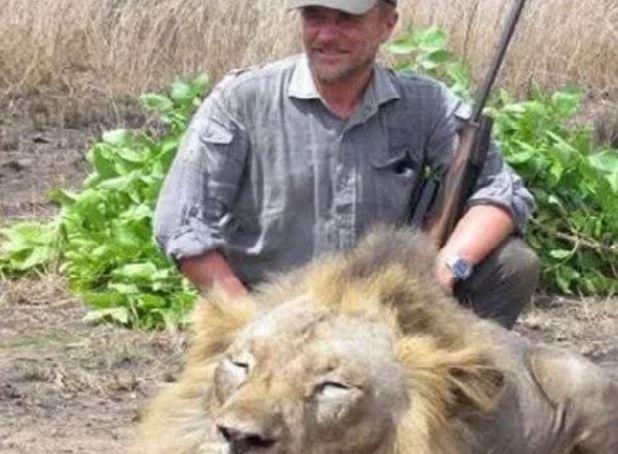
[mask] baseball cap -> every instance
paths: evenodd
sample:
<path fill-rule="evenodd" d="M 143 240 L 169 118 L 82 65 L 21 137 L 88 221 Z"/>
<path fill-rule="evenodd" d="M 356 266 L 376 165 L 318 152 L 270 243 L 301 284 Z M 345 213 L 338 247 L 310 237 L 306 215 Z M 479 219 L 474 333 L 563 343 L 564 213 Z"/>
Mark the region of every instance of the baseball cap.
<path fill-rule="evenodd" d="M 359 15 L 366 13 L 368 11 L 381 1 L 397 6 L 397 0 L 289 0 L 288 3 L 290 9 L 294 9 L 309 6 L 320 6 L 340 10 L 350 14 Z"/>

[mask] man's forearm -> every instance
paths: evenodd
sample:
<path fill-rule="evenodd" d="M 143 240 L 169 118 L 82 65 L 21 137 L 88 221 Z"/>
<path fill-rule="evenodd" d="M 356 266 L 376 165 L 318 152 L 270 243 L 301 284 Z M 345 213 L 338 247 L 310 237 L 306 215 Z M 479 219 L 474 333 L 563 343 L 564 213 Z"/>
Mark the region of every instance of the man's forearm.
<path fill-rule="evenodd" d="M 453 282 L 451 274 L 445 262 L 449 257 L 456 255 L 468 261 L 473 265 L 477 265 L 484 259 L 514 231 L 515 225 L 513 218 L 506 210 L 493 205 L 477 205 L 470 208 L 459 221 L 454 230 L 439 254 L 436 272 L 438 278 L 445 287 L 452 288 Z"/>
<path fill-rule="evenodd" d="M 248 292 L 246 288 L 239 278 L 238 278 L 227 260 L 221 252 L 214 250 L 200 256 L 185 258 L 179 260 L 179 266 L 183 274 L 201 291 L 205 291 L 215 287 L 219 288 L 226 294 L 231 297 L 238 297 L 246 295 Z"/>
<path fill-rule="evenodd" d="M 514 222 L 510 214 L 504 209 L 491 205 L 477 205 L 470 208 L 458 222 L 453 232 L 442 249 L 444 254 L 456 254 L 475 265 L 479 263 L 514 231 Z"/>

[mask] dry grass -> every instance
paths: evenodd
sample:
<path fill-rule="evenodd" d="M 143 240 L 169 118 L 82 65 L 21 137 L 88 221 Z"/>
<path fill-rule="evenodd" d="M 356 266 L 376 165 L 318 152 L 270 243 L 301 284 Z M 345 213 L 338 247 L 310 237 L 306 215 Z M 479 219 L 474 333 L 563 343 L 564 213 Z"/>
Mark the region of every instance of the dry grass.
<path fill-rule="evenodd" d="M 527 89 L 533 80 L 549 88 L 570 84 L 609 89 L 618 88 L 618 3 L 614 0 L 529 0 L 523 15 L 503 71 L 506 84 L 520 91 Z M 434 0 L 430 1 L 408 1 L 403 9 L 403 17 L 409 17 L 419 24 L 438 24 L 450 33 L 453 49 L 471 63 L 477 78 L 490 57 L 497 34 L 502 28 L 513 0 L 469 0 L 454 2 L 450 0 Z"/>
<path fill-rule="evenodd" d="M 275 1 L 259 0 L 247 4 L 226 0 L 78 0 L 0 0 L 0 29 L 2 33 L 0 44 L 0 85 L 10 89 L 31 91 L 47 86 L 63 89 L 69 93 L 111 94 L 140 92 L 147 88 L 165 85 L 174 77 L 208 70 L 216 77 L 233 67 L 242 66 L 289 53 L 294 39 L 293 16 L 281 8 L 272 8 Z"/>
<path fill-rule="evenodd" d="M 191 74 L 207 70 L 217 77 L 229 69 L 275 58 L 298 50 L 294 13 L 286 12 L 281 0 L 46 0 L 0 0 L 0 31 L 0 87 L 7 91 L 23 90 L 36 91 L 43 87 L 62 88 L 67 95 L 135 93 L 165 84 L 176 75 Z M 511 88 L 525 90 L 532 80 L 549 87 L 566 84 L 612 89 L 618 85 L 618 3 L 614 0 L 530 0 L 506 66 L 506 81 Z M 451 33 L 453 48 L 467 57 L 477 76 L 487 61 L 506 11 L 507 0 L 403 0 L 401 9 L 404 23 L 439 24 Z"/>

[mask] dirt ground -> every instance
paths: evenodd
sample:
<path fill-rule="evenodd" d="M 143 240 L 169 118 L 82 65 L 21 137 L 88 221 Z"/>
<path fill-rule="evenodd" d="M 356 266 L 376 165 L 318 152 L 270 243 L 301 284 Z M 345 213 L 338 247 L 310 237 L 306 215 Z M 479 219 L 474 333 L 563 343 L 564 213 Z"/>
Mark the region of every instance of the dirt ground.
<path fill-rule="evenodd" d="M 186 339 L 185 333 L 171 332 L 151 333 L 135 332 L 112 326 L 91 326 L 81 321 L 87 311 L 82 304 L 69 294 L 62 279 L 52 276 L 34 280 L 27 279 L 0 282 L 0 452 L 8 454 L 71 453 L 121 453 L 126 448 L 141 409 L 150 397 L 178 377 Z M 0 100 L 0 226 L 10 220 L 47 217 L 55 213 L 55 207 L 46 200 L 45 193 L 55 186 L 78 187 L 87 170 L 85 152 L 88 144 L 105 128 L 124 126 L 133 127 L 144 125 L 148 119 L 136 113 L 134 107 L 120 103 L 112 108 L 84 110 L 81 106 L 63 102 L 60 98 L 53 102 L 23 97 Z M 572 299 L 538 296 L 515 328 L 519 333 L 540 341 L 575 349 L 597 362 L 618 371 L 618 300 Z"/>

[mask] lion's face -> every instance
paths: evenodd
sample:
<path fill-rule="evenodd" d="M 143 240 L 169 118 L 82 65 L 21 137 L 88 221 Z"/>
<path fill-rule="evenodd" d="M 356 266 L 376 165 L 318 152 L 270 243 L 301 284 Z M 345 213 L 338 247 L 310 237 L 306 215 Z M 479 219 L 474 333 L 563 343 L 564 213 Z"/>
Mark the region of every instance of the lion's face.
<path fill-rule="evenodd" d="M 218 363 L 215 374 L 215 393 L 218 404 L 214 416 L 220 437 L 226 440 L 230 453 L 291 454 L 353 453 L 358 454 L 378 452 L 382 446 L 392 444 L 397 416 L 408 406 L 404 373 L 394 357 L 392 335 L 384 325 L 320 311 L 303 302 L 297 301 L 284 304 L 243 328 Z"/>

